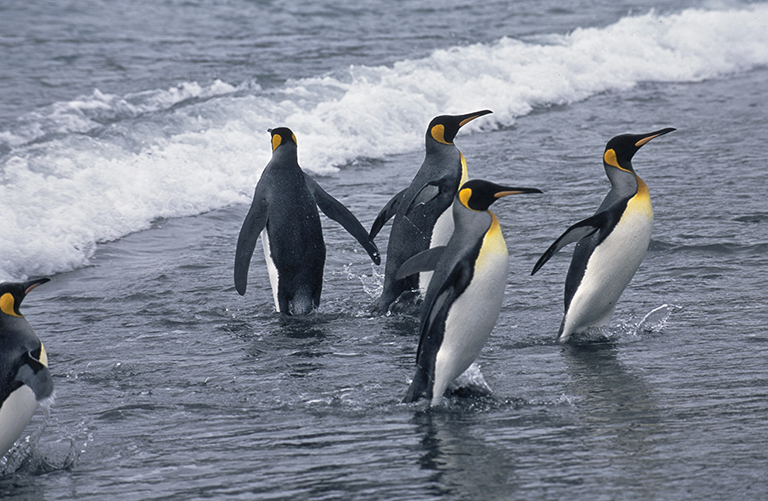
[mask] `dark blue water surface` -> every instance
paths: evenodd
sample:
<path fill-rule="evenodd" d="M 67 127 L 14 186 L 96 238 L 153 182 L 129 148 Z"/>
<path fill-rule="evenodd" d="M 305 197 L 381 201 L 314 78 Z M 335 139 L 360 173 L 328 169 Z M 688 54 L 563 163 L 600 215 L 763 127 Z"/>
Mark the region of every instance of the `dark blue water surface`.
<path fill-rule="evenodd" d="M 10 228 L 0 262 L 5 278 L 51 273 L 53 280 L 28 296 L 22 311 L 47 346 L 56 399 L 39 410 L 17 446 L 3 459 L 2 499 L 358 499 L 362 500 L 649 499 L 763 499 L 768 488 L 768 309 L 768 203 L 764 140 L 768 135 L 768 67 L 752 62 L 715 75 L 641 78 L 625 89 L 570 76 L 558 87 L 566 63 L 543 63 L 539 86 L 510 85 L 509 95 L 550 88 L 551 98 L 529 98 L 530 109 L 512 113 L 516 100 L 494 112 L 507 117 L 456 137 L 472 176 L 541 188 L 545 194 L 505 198 L 494 205 L 510 252 L 510 274 L 499 322 L 468 379 L 487 382 L 492 395 L 452 396 L 437 408 L 400 403 L 415 368 L 418 319 L 407 315 L 371 316 L 367 310 L 381 288 L 383 272 L 341 227 L 323 218 L 328 253 L 321 309 L 309 318 L 285 319 L 275 313 L 260 244 L 253 260 L 247 296 L 238 296 L 231 281 L 235 242 L 256 179 L 270 152 L 265 123 L 272 112 L 298 133 L 300 157 L 323 187 L 349 207 L 368 228 L 383 205 L 411 179 L 423 157 L 423 129 L 400 139 L 391 130 L 364 129 L 382 98 L 393 119 L 421 104 L 417 79 L 408 67 L 435 66 L 435 92 L 450 113 L 482 109 L 474 80 L 453 76 L 439 61 L 453 57 L 464 72 L 475 61 L 479 82 L 501 70 L 488 62 L 503 36 L 543 48 L 568 44 L 545 37 L 594 30 L 599 43 L 578 66 L 599 59 L 613 38 L 611 26 L 653 12 L 665 20 L 681 14 L 691 34 L 710 28 L 683 10 L 711 8 L 698 2 L 533 2 L 430 3 L 422 2 L 291 5 L 283 2 L 130 2 L 4 2 L 0 7 L 0 124 L 3 219 Z M 618 304 L 611 326 L 592 339 L 562 347 L 554 341 L 562 314 L 562 288 L 572 248 L 563 250 L 532 278 L 529 273 L 539 256 L 567 226 L 592 214 L 608 188 L 600 157 L 607 139 L 622 132 L 647 132 L 668 126 L 678 130 L 648 144 L 633 159 L 635 169 L 649 186 L 655 213 L 654 235 L 646 258 Z M 758 61 L 768 45 L 757 39 L 752 54 L 729 47 L 730 58 Z M 715 20 L 760 4 L 712 6 Z M 442 77 L 468 85 L 466 91 L 442 90 Z M 590 91 L 575 99 L 567 88 L 580 86 Z M 8 201 L 21 189 L 29 205 Z M 366 93 L 368 82 L 377 99 L 352 99 Z M 376 240 L 385 250 L 388 225 Z M 677 54 L 681 74 L 690 62 Z M 618 80 L 630 69 L 614 70 Z"/>

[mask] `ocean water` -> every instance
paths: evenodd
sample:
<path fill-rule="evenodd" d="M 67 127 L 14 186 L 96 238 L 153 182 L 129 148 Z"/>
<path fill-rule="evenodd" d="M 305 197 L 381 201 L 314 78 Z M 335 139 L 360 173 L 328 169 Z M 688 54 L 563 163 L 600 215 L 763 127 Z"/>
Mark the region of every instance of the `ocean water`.
<path fill-rule="evenodd" d="M 424 1 L 289 4 L 265 1 L 11 2 L 0 5 L 0 280 L 52 277 L 25 300 L 23 312 L 46 345 L 56 397 L 40 409 L 17 446 L 0 461 L 2 499 L 630 499 L 764 499 L 768 486 L 768 311 L 768 215 L 765 140 L 768 135 L 768 3 L 724 1 L 596 1 L 448 2 L 438 6 Z M 455 142 L 467 158 L 470 176 L 541 188 L 545 194 L 506 198 L 493 205 L 510 249 L 510 273 L 502 312 L 486 349 L 464 379 L 490 388 L 490 395 L 452 396 L 439 408 L 400 403 L 414 370 L 418 320 L 408 315 L 370 316 L 367 309 L 380 291 L 383 272 L 339 225 L 323 218 L 328 253 L 321 309 L 309 318 L 285 319 L 275 315 L 262 253 L 255 253 L 246 297 L 234 292 L 232 269 L 237 234 L 261 170 L 270 157 L 268 127 L 287 125 L 297 134 L 300 164 L 369 228 L 381 207 L 410 180 L 423 159 L 423 132 L 433 115 L 493 109 L 494 113 L 463 128 Z M 592 214 L 609 187 L 600 162 L 605 142 L 616 134 L 649 132 L 669 125 L 677 130 L 644 146 L 632 163 L 649 187 L 655 211 L 654 236 L 644 262 L 619 302 L 612 324 L 595 339 L 563 347 L 554 342 L 562 312 L 562 288 L 572 248 L 565 248 L 532 278 L 529 273 L 541 253 L 569 225 Z M 376 239 L 384 255 L 389 226 Z"/>

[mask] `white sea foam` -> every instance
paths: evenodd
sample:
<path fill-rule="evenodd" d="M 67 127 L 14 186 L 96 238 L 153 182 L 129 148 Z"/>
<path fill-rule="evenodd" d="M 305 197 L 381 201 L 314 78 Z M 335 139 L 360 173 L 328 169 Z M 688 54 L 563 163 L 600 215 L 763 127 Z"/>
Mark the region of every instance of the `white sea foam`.
<path fill-rule="evenodd" d="M 153 219 L 195 214 L 237 202 L 246 202 L 270 154 L 267 127 L 289 126 L 298 134 L 300 164 L 314 173 L 327 173 L 358 157 L 375 158 L 420 149 L 425 127 L 431 117 L 444 113 L 463 113 L 489 107 L 495 113 L 467 125 L 469 132 L 509 125 L 536 107 L 575 102 L 604 91 L 624 91 L 642 81 L 693 82 L 768 65 L 768 4 L 761 3 L 735 9 L 687 10 L 670 16 L 653 13 L 627 17 L 608 27 L 588 28 L 524 41 L 506 38 L 491 44 L 478 44 L 437 51 L 423 59 L 402 61 L 388 67 L 349 67 L 324 77 L 290 81 L 280 88 L 265 90 L 252 83 L 235 86 L 218 81 L 208 86 L 185 82 L 172 89 L 138 92 L 119 97 L 96 92 L 65 103 L 59 103 L 19 119 L 15 129 L 0 132 L 0 191 L 0 216 L 4 231 L 0 246 L 0 281 L 71 270 L 86 264 L 98 244 L 148 227 Z"/>

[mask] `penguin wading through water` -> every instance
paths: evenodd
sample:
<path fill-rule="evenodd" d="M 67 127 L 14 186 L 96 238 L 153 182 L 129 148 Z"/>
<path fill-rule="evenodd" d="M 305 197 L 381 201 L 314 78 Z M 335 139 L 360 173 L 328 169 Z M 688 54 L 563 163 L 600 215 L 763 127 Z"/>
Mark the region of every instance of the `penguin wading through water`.
<path fill-rule="evenodd" d="M 246 291 L 248 270 L 259 234 L 261 234 L 276 310 L 286 315 L 307 314 L 319 307 L 326 251 L 317 206 L 330 218 L 343 226 L 365 249 L 375 264 L 380 264 L 379 251 L 355 216 L 342 204 L 326 192 L 299 167 L 297 156 L 297 144 L 295 136 L 289 128 L 271 128 L 272 158 L 265 168 L 256 187 L 252 204 L 240 231 L 236 251 L 234 274 L 236 290 L 243 296 Z"/>
<path fill-rule="evenodd" d="M 375 313 L 386 313 L 395 302 L 405 293 L 413 293 L 418 289 L 426 289 L 431 273 L 397 279 L 395 275 L 403 263 L 412 256 L 431 247 L 445 245 L 453 231 L 453 221 L 451 215 L 451 206 L 458 189 L 468 178 L 466 160 L 453 142 L 460 128 L 476 118 L 489 114 L 491 110 L 483 110 L 463 115 L 446 115 L 435 117 L 428 126 L 425 139 L 426 153 L 423 163 L 409 186 L 394 196 L 381 210 L 371 228 L 370 234 L 372 240 L 388 220 L 395 216 L 388 243 L 383 291 L 371 309 Z"/>
<path fill-rule="evenodd" d="M 530 193 L 542 193 L 539 189 L 507 187 L 481 180 L 471 180 L 462 185 L 452 205 L 452 213 L 455 223 L 455 229 L 447 245 L 434 247 L 420 253 L 406 261 L 397 273 L 398 279 L 422 271 L 435 270 L 424 299 L 420 325 L 420 340 L 417 352 L 417 370 L 403 402 L 413 402 L 424 396 L 434 405 L 438 404 L 449 384 L 469 367 L 479 354 L 496 322 L 500 311 L 508 273 L 508 252 L 497 217 L 487 209 L 497 199 L 508 195 Z"/>
<path fill-rule="evenodd" d="M 38 285 L 48 282 L 48 277 L 21 283 L 0 283 L 0 402 L 0 456 L 5 455 L 22 433 L 36 411 L 38 402 L 50 396 L 53 390 L 53 382 L 47 364 L 47 357 L 44 347 L 34 331 L 20 312 L 19 308 L 25 296 Z"/>
<path fill-rule="evenodd" d="M 610 322 L 618 299 L 640 265 L 649 246 L 653 221 L 653 213 L 647 185 L 634 171 L 631 161 L 634 154 L 645 144 L 655 138 L 676 130 L 672 128 L 666 128 L 646 134 L 625 134 L 614 137 L 607 143 L 603 157 L 604 169 L 611 183 L 611 188 L 594 215 L 569 227 L 547 250 L 537 262 L 531 274 L 535 274 L 551 257 L 567 244 L 577 242 L 566 279 L 565 288 L 564 314 L 557 339 L 565 344 L 574 333 L 581 333 L 591 327 L 605 326 Z"/>

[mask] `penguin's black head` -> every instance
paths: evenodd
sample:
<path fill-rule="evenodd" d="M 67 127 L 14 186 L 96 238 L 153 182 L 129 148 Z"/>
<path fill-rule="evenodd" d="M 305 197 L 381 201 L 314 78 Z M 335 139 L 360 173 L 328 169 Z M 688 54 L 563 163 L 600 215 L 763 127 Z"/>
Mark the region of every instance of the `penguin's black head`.
<path fill-rule="evenodd" d="M 484 115 L 492 113 L 492 110 L 483 110 L 463 115 L 443 115 L 433 118 L 428 127 L 427 136 L 442 144 L 452 145 L 455 137 L 461 127 L 473 120 Z"/>
<path fill-rule="evenodd" d="M 22 283 L 8 282 L 0 284 L 0 310 L 2 314 L 17 317 L 22 317 L 19 308 L 23 300 L 29 292 L 39 285 L 51 280 L 47 278 L 43 278 Z"/>
<path fill-rule="evenodd" d="M 626 171 L 634 172 L 631 164 L 631 160 L 635 153 L 645 144 L 655 138 L 673 131 L 677 129 L 671 128 L 667 128 L 645 134 L 625 134 L 617 136 L 608 141 L 604 155 L 604 163 L 611 166 Z"/>
<path fill-rule="evenodd" d="M 476 211 L 486 211 L 497 200 L 502 197 L 510 195 L 532 193 L 542 193 L 541 190 L 534 188 L 525 188 L 504 186 L 482 180 L 470 180 L 463 184 L 457 195 L 462 204 L 469 209 Z"/>
<path fill-rule="evenodd" d="M 271 134 L 272 148 L 273 153 L 281 144 L 292 143 L 297 146 L 296 138 L 294 134 L 289 128 L 285 127 L 278 127 L 276 128 L 268 129 L 268 132 Z"/>

